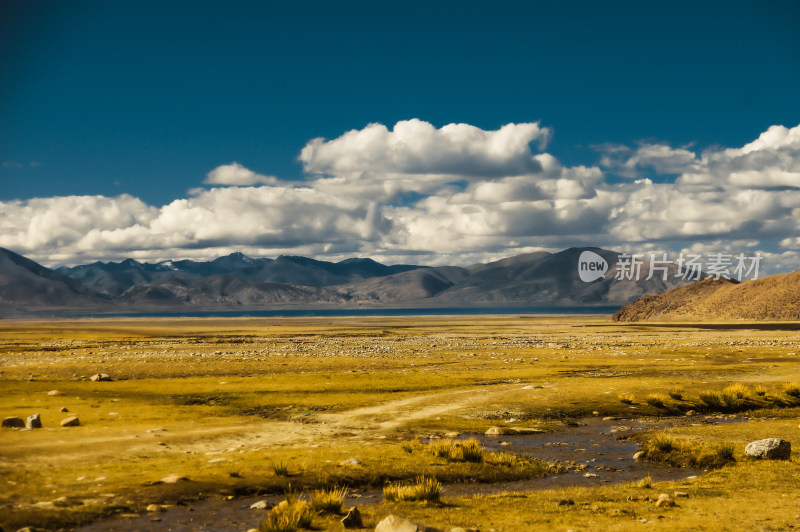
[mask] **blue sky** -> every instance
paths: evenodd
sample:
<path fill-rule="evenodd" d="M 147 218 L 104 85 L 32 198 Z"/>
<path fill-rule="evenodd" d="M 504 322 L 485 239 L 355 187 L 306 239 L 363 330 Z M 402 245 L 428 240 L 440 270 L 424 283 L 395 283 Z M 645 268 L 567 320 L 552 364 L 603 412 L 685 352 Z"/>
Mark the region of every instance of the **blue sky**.
<path fill-rule="evenodd" d="M 0 244 L 48 263 L 133 257 L 147 259 L 215 256 L 237 248 L 256 254 L 294 252 L 324 257 L 371 255 L 391 261 L 410 256 L 427 262 L 484 260 L 537 248 L 552 249 L 593 242 L 610 246 L 675 251 L 698 245 L 766 251 L 783 270 L 797 264 L 798 229 L 790 220 L 800 205 L 766 194 L 782 187 L 791 200 L 798 194 L 797 153 L 792 131 L 800 122 L 800 5 L 796 2 L 558 2 L 53 2 L 7 0 L 0 5 L 0 213 Z M 529 208 L 485 197 L 485 189 L 520 176 L 503 166 L 481 177 L 457 174 L 471 156 L 450 167 L 432 159 L 428 148 L 410 155 L 403 168 L 368 157 L 362 144 L 333 143 L 350 131 L 366 132 L 370 123 L 384 125 L 390 133 L 397 123 L 417 119 L 438 131 L 449 124 L 466 124 L 487 133 L 506 125 L 538 123 L 547 135 L 517 131 L 531 142 L 530 156 L 548 155 L 559 162 L 563 176 L 531 169 L 525 186 L 539 188 Z M 672 232 L 632 233 L 624 220 L 608 221 L 633 200 L 632 181 L 641 177 L 666 186 L 698 170 L 698 163 L 726 193 L 693 205 L 676 205 L 674 197 L 699 198 L 698 182 L 709 188 L 712 181 L 685 177 L 683 186 L 653 192 L 684 226 Z M 313 192 L 339 200 L 326 217 L 303 225 L 283 215 L 261 219 L 234 205 L 251 185 L 275 193 L 258 205 L 268 210 L 280 194 L 296 195 L 302 182 Z M 684 210 L 725 206 L 734 186 L 745 204 L 774 201 L 784 217 L 767 224 L 757 216 L 704 231 L 686 227 L 703 222 Z M 218 231 L 175 238 L 168 217 L 188 202 L 202 211 L 237 217 L 224 221 L 270 237 L 256 238 Z M 725 149 L 741 149 L 775 126 L 785 126 L 790 141 L 773 143 L 762 170 L 750 156 L 743 166 L 771 177 L 744 186 L 731 161 L 719 161 Z M 234 164 L 262 178 L 208 184 L 208 173 Z M 319 204 L 304 197 L 281 204 L 302 218 L 305 211 L 320 212 Z M 53 210 L 65 209 L 62 220 L 73 232 L 41 230 Z M 317 138 L 327 139 L 325 157 L 298 157 Z M 553 213 L 565 199 L 582 203 L 574 219 Z M 388 182 L 399 183 L 387 197 L 365 197 L 363 191 Z M 585 189 L 581 194 L 553 194 L 548 179 Z M 422 227 L 450 236 L 444 250 Z M 195 211 L 174 223 L 209 223 Z M 350 228 L 363 222 L 360 231 L 320 232 L 318 226 Z M 596 169 L 602 176 L 575 178 L 575 168 Z M 452 146 L 451 159 L 476 147 Z M 87 197 L 102 197 L 106 207 L 88 204 Z M 79 239 L 94 229 L 98 235 L 90 242 Z M 589 204 L 599 191 L 605 206 Z M 707 150 L 719 155 L 697 163 Z M 106 209 L 94 224 L 91 211 Z M 443 167 L 449 178 L 431 178 Z M 480 224 L 468 214 L 481 209 Z M 602 233 L 580 229 L 604 225 Z M 361 167 L 340 163 L 355 158 Z"/>

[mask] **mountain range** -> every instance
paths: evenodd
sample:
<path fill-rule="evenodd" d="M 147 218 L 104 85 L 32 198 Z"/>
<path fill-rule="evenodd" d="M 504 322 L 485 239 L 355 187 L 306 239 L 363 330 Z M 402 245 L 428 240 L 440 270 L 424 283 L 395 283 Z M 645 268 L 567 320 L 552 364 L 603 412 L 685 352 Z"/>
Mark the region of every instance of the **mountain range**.
<path fill-rule="evenodd" d="M 275 259 L 251 258 L 238 252 L 206 262 L 186 260 L 145 263 L 130 259 L 119 262 L 99 262 L 51 270 L 13 252 L 0 247 L 0 309 L 6 314 L 40 310 L 110 312 L 202 310 L 223 308 L 260 309 L 282 307 L 463 307 L 560 305 L 573 306 L 604 305 L 624 305 L 646 294 L 652 294 L 689 284 L 671 271 L 666 282 L 658 276 L 649 279 L 631 280 L 615 278 L 617 252 L 596 248 L 571 248 L 557 253 L 537 252 L 465 267 L 453 266 L 384 265 L 367 258 L 352 258 L 336 263 L 295 256 L 281 256 Z M 578 258 L 585 250 L 595 253 L 610 265 L 604 276 L 592 282 L 581 281 L 578 271 Z"/>

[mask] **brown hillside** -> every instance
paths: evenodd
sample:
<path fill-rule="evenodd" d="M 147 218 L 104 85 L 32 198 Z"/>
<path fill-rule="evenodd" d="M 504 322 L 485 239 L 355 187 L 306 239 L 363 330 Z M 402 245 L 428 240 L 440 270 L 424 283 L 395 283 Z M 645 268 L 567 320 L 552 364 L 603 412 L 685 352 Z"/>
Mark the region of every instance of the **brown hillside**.
<path fill-rule="evenodd" d="M 800 270 L 791 273 L 775 275 L 752 281 L 738 282 L 725 279 L 705 279 L 688 286 L 671 290 L 660 294 L 645 296 L 622 308 L 612 317 L 616 321 L 654 321 L 737 320 L 741 319 L 754 320 L 800 320 Z"/>

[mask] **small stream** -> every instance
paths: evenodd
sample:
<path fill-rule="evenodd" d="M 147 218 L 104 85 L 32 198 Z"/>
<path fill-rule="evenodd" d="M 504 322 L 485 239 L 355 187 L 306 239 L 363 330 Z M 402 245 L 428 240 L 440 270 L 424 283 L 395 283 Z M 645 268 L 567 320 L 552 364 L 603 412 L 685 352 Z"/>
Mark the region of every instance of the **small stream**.
<path fill-rule="evenodd" d="M 651 420 L 603 420 L 599 418 L 589 418 L 555 433 L 492 436 L 480 435 L 464 435 L 460 438 L 477 438 L 486 449 L 517 453 L 549 461 L 574 462 L 582 469 L 538 479 L 506 482 L 449 484 L 444 486 L 443 497 L 485 495 L 511 491 L 530 491 L 563 487 L 586 486 L 627 483 L 650 475 L 654 481 L 674 481 L 701 474 L 701 470 L 634 461 L 632 457 L 640 446 L 625 437 L 656 427 Z M 265 500 L 274 504 L 282 500 L 283 496 L 263 496 L 255 498 L 243 498 L 232 500 L 211 499 L 169 509 L 165 512 L 134 517 L 118 517 L 77 528 L 75 532 L 241 532 L 255 527 L 264 516 L 264 510 L 249 509 L 255 501 Z M 346 507 L 380 502 L 383 498 L 381 489 L 353 490 L 345 503 Z M 702 420 L 705 423 L 721 423 L 747 420 L 731 419 Z M 675 418 L 673 425 L 689 423 L 686 418 Z"/>

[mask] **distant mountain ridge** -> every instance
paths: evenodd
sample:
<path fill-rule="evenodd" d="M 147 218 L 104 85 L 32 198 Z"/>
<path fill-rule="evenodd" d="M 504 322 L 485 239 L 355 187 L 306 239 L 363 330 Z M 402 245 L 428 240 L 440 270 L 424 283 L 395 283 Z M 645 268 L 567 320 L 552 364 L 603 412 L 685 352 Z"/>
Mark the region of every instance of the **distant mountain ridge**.
<path fill-rule="evenodd" d="M 384 265 L 368 258 L 351 258 L 336 263 L 298 256 L 280 256 L 274 259 L 249 257 L 239 252 L 209 261 L 173 260 L 156 263 L 144 263 L 131 259 L 115 262 L 101 262 L 49 270 L 10 251 L 0 249 L 0 293 L 0 304 L 7 308 L 95 309 L 99 312 L 114 311 L 238 308 L 247 309 L 282 307 L 384 307 L 389 306 L 454 307 L 565 305 L 622 305 L 642 296 L 685 285 L 674 267 L 666 282 L 657 276 L 651 279 L 628 280 L 615 278 L 618 252 L 595 248 L 571 248 L 557 253 L 537 252 L 465 267 L 453 266 Z M 610 265 L 606 275 L 593 282 L 583 282 L 578 276 L 577 259 L 586 250 L 598 255 Z"/>
<path fill-rule="evenodd" d="M 96 262 L 91 264 L 57 268 L 55 272 L 79 281 L 89 288 L 112 297 L 119 297 L 132 287 L 148 283 L 156 283 L 172 278 L 184 281 L 192 281 L 216 275 L 230 274 L 249 282 L 268 282 L 304 286 L 322 287 L 348 283 L 363 279 L 386 276 L 419 268 L 421 266 L 405 265 L 386 266 L 371 259 L 353 258 L 336 263 L 295 256 L 280 256 L 276 259 L 262 258 L 252 258 L 238 252 L 206 262 L 186 260 L 176 261 L 169 260 L 153 264 L 128 259 L 121 262 Z"/>

